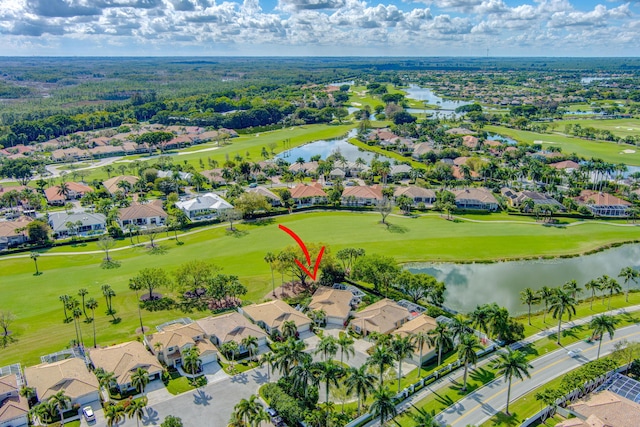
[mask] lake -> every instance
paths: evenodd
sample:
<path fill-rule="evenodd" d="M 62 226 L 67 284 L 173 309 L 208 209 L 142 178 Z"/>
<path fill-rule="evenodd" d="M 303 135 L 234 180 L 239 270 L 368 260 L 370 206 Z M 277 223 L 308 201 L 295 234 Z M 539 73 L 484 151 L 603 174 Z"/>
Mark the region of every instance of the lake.
<path fill-rule="evenodd" d="M 276 158 L 281 158 L 291 163 L 295 162 L 301 156 L 305 161 L 309 161 L 312 156 L 320 155 L 322 159 L 326 159 L 330 155 L 338 151 L 349 161 L 354 162 L 360 157 L 369 164 L 374 157 L 374 152 L 366 151 L 348 142 L 347 139 L 355 135 L 355 131 L 351 131 L 349 137 L 331 140 L 321 140 L 312 142 L 283 152 L 277 155 Z M 379 160 L 384 161 L 388 161 L 394 165 L 393 159 L 383 156 L 379 156 Z"/>
<path fill-rule="evenodd" d="M 520 303 L 519 294 L 523 289 L 529 287 L 538 291 L 542 286 L 557 287 L 575 278 L 582 288 L 588 281 L 606 274 L 616 279 L 621 269 L 628 266 L 640 269 L 640 245 L 630 244 L 586 256 L 560 259 L 502 262 L 487 264 L 421 263 L 407 264 L 406 268 L 415 273 L 428 273 L 446 284 L 445 306 L 460 312 L 470 312 L 478 305 L 493 302 L 505 307 L 513 314 L 526 314 L 527 306 Z M 626 289 L 624 282 L 618 281 Z"/>
<path fill-rule="evenodd" d="M 517 145 L 517 141 L 512 138 L 498 134 L 488 132 L 487 135 L 487 139 L 489 140 L 493 140 L 505 143 L 509 145 Z"/>
<path fill-rule="evenodd" d="M 463 114 L 456 113 L 454 111 L 457 107 L 471 104 L 470 102 L 454 100 L 447 100 L 437 95 L 430 88 L 422 88 L 416 85 L 410 85 L 408 89 L 404 89 L 407 93 L 406 97 L 415 100 L 424 101 L 429 104 L 438 105 L 441 109 L 431 109 L 409 108 L 406 110 L 410 113 L 422 113 L 436 117 L 459 117 Z"/>

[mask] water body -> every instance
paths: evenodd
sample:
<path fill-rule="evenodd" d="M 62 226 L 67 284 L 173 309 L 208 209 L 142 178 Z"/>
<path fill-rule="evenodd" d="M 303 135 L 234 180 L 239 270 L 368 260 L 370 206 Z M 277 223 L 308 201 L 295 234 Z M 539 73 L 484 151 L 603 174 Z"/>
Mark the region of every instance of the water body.
<path fill-rule="evenodd" d="M 528 307 L 520 303 L 519 294 L 523 289 L 528 287 L 537 290 L 544 286 L 557 287 L 575 278 L 582 288 L 588 281 L 606 274 L 616 279 L 621 269 L 628 266 L 640 269 L 640 245 L 631 244 L 590 255 L 563 259 L 503 262 L 488 264 L 420 263 L 407 265 L 408 269 L 415 273 L 428 273 L 446 284 L 445 306 L 461 312 L 470 312 L 478 305 L 493 302 L 505 307 L 512 313 L 526 313 Z M 618 281 L 626 289 L 624 282 Z"/>
<path fill-rule="evenodd" d="M 282 158 L 290 163 L 295 162 L 300 156 L 306 161 L 310 161 L 311 156 L 320 155 L 322 159 L 326 159 L 330 155 L 339 151 L 348 161 L 354 162 L 360 157 L 369 164 L 374 157 L 374 152 L 366 151 L 348 142 L 346 138 L 331 140 L 322 140 L 316 141 L 288 150 L 277 155 L 276 158 Z M 393 159 L 383 156 L 379 156 L 379 160 L 384 161 L 388 161 L 392 164 L 394 163 Z"/>
<path fill-rule="evenodd" d="M 494 133 L 487 133 L 487 139 L 492 140 L 499 141 L 505 143 L 509 145 L 517 145 L 517 141 L 512 138 L 498 134 Z"/>
<path fill-rule="evenodd" d="M 409 108 L 406 110 L 410 113 L 421 113 L 436 117 L 459 117 L 463 114 L 456 113 L 454 111 L 457 107 L 471 104 L 470 102 L 454 100 L 447 100 L 437 95 L 429 88 L 422 88 L 416 85 L 410 85 L 408 89 L 404 89 L 407 93 L 406 97 L 415 100 L 424 101 L 429 104 L 438 105 L 441 109 L 431 109 Z"/>

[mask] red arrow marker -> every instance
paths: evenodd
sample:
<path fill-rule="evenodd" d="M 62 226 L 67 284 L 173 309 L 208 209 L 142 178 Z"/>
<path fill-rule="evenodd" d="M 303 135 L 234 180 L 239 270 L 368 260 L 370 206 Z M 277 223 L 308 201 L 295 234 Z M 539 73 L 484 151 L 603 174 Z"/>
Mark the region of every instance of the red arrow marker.
<path fill-rule="evenodd" d="M 309 252 L 306 246 L 300 237 L 294 232 L 288 228 L 282 225 L 279 225 L 279 228 L 284 231 L 292 237 L 298 244 L 302 250 L 305 256 L 308 266 L 304 266 L 299 260 L 295 260 L 296 264 L 311 278 L 315 281 L 317 276 L 318 269 L 323 255 L 325 250 L 324 245 L 321 249 L 315 261 L 315 265 L 313 267 L 313 273 L 308 269 L 312 266 Z"/>

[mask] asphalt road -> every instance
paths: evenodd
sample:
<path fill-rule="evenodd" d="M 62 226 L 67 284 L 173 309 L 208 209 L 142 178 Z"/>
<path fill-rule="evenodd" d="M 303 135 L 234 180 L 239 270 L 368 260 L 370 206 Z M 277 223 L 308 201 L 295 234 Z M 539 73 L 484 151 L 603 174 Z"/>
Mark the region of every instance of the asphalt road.
<path fill-rule="evenodd" d="M 597 343 L 589 344 L 581 341 L 562 349 L 558 350 L 536 359 L 532 363 L 533 368 L 530 372 L 531 378 L 521 381 L 516 379 L 512 380 L 511 395 L 511 402 L 540 386 L 596 358 L 598 347 Z M 437 419 L 444 425 L 450 425 L 454 427 L 464 427 L 470 425 L 479 425 L 483 423 L 495 414 L 506 407 L 507 383 L 502 377 L 491 382 L 467 396 L 454 405 L 437 415 Z M 615 343 L 623 339 L 631 341 L 636 341 L 640 339 L 640 325 L 633 325 L 617 330 L 613 340 L 608 340 L 608 334 L 602 344 L 601 356 L 612 351 Z M 578 357 L 569 357 L 568 351 L 578 349 L 583 350 Z"/>

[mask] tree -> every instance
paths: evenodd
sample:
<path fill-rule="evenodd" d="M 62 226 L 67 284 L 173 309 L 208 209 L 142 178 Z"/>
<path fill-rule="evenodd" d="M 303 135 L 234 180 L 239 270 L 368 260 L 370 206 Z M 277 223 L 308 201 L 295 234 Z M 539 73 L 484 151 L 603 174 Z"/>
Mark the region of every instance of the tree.
<path fill-rule="evenodd" d="M 49 242 L 49 233 L 50 229 L 47 223 L 41 220 L 35 220 L 30 222 L 26 227 L 28 236 L 30 240 L 39 245 L 45 244 Z M 35 251 L 31 254 L 36 253 Z"/>
<path fill-rule="evenodd" d="M 173 282 L 173 289 L 177 289 L 183 294 L 188 292 L 200 299 L 204 294 L 204 292 L 211 283 L 216 273 L 220 272 L 220 268 L 214 264 L 209 263 L 196 259 L 180 265 L 174 274 L 175 278 Z"/>
<path fill-rule="evenodd" d="M 358 368 L 352 367 L 348 368 L 346 375 L 345 384 L 347 388 L 347 392 L 350 394 L 355 392 L 358 400 L 358 417 L 360 414 L 362 400 L 366 399 L 368 395 L 374 388 L 375 376 L 368 371 L 368 366 L 365 364 Z"/>
<path fill-rule="evenodd" d="M 381 222 L 388 227 L 389 224 L 386 221 L 387 216 L 392 212 L 393 206 L 393 202 L 385 197 L 381 200 L 376 202 L 375 207 L 376 211 L 381 214 L 382 220 Z"/>
<path fill-rule="evenodd" d="M 108 372 L 101 368 L 96 368 L 95 373 L 100 387 L 105 389 L 109 391 L 115 383 L 116 381 L 115 373 L 111 372 Z"/>
<path fill-rule="evenodd" d="M 38 252 L 31 252 L 30 254 L 30 258 L 34 261 L 35 267 L 35 271 L 36 269 L 35 275 L 37 276 L 41 274 L 39 271 L 38 267 L 37 260 L 40 255 Z"/>
<path fill-rule="evenodd" d="M 165 417 L 164 421 L 161 423 L 161 427 L 183 427 L 183 423 L 181 419 L 181 418 L 170 415 Z"/>
<path fill-rule="evenodd" d="M 41 423 L 50 424 L 55 416 L 57 412 L 54 402 L 50 400 L 46 400 L 39 403 L 35 406 L 30 411 L 33 415 L 37 416 Z"/>
<path fill-rule="evenodd" d="M 198 347 L 189 347 L 184 353 L 182 359 L 183 365 L 186 370 L 191 373 L 195 384 L 195 376 L 196 372 L 201 368 L 202 362 L 200 358 L 199 359 L 200 353 Z M 238 346 L 236 342 L 230 341 L 235 344 L 236 350 L 231 353 L 235 354 Z"/>
<path fill-rule="evenodd" d="M 482 347 L 475 336 L 471 334 L 463 334 L 460 338 L 457 349 L 458 354 L 458 358 L 464 365 L 463 386 L 461 391 L 466 391 L 467 387 L 467 380 L 468 366 L 476 363 L 478 358 L 477 353 Z"/>
<path fill-rule="evenodd" d="M 346 333 L 341 331 L 338 338 L 336 342 L 340 350 L 341 354 L 340 360 L 341 366 L 343 363 L 343 359 L 346 354 L 347 360 L 348 360 L 350 356 L 355 356 L 354 339 L 350 335 Z"/>
<path fill-rule="evenodd" d="M 149 382 L 149 374 L 147 370 L 139 366 L 131 376 L 131 384 L 140 394 L 144 394 L 145 389 Z"/>
<path fill-rule="evenodd" d="M 281 331 L 284 338 L 293 338 L 295 339 L 298 333 L 298 331 L 297 326 L 293 320 L 288 320 L 283 322 L 282 327 L 282 331 Z"/>
<path fill-rule="evenodd" d="M 316 354 L 322 353 L 324 358 L 325 363 L 327 361 L 336 354 L 338 350 L 338 346 L 336 338 L 330 335 L 325 335 L 327 336 L 323 336 L 317 346 Z"/>
<path fill-rule="evenodd" d="M 277 259 L 275 254 L 271 252 L 269 252 L 265 255 L 264 260 L 267 264 L 268 262 L 271 271 L 272 279 L 272 294 L 275 298 L 275 284 L 274 273 L 275 263 Z"/>
<path fill-rule="evenodd" d="M 229 223 L 229 231 L 236 231 L 233 225 L 234 222 L 239 220 L 242 218 L 242 214 L 239 210 L 233 209 L 225 209 L 218 212 L 218 217 L 221 222 L 228 221 Z"/>
<path fill-rule="evenodd" d="M 166 287 L 170 284 L 170 280 L 165 271 L 161 268 L 151 267 L 153 268 L 143 268 L 135 277 L 130 279 L 130 286 L 139 287 L 142 289 L 147 289 L 149 293 L 148 299 L 151 300 L 155 299 L 153 292 L 156 289 Z"/>
<path fill-rule="evenodd" d="M 239 349 L 239 345 L 234 341 L 228 341 L 221 345 L 221 350 L 225 355 L 227 357 L 231 359 L 231 365 L 233 368 L 234 364 L 236 355 Z"/>
<path fill-rule="evenodd" d="M 94 348 L 97 348 L 96 339 L 96 325 L 95 314 L 95 310 L 98 306 L 98 301 L 93 298 L 89 298 L 84 306 L 92 311 L 91 323 L 92 321 L 93 325 L 93 336 Z"/>
<path fill-rule="evenodd" d="M 628 302 L 628 298 L 630 282 L 632 281 L 637 284 L 638 279 L 640 276 L 640 272 L 628 266 L 622 269 L 621 270 L 618 276 L 619 277 L 624 279 L 624 282 L 627 286 L 625 294 L 625 301 Z"/>
<path fill-rule="evenodd" d="M 400 391 L 401 382 L 402 374 L 402 362 L 405 358 L 410 356 L 413 352 L 415 350 L 415 346 L 411 337 L 412 336 L 396 336 L 391 343 L 391 349 L 395 356 L 395 358 L 398 362 L 398 375 L 397 379 L 398 383 L 398 394 Z"/>
<path fill-rule="evenodd" d="M 429 338 L 429 342 L 431 346 L 438 349 L 438 354 L 437 365 L 439 366 L 441 363 L 442 354 L 443 350 L 447 350 L 453 347 L 453 340 L 452 335 L 449 329 L 447 324 L 443 322 L 439 322 L 435 328 L 428 332 Z"/>
<path fill-rule="evenodd" d="M 591 294 L 590 309 L 593 310 L 593 301 L 595 297 L 595 293 L 601 289 L 599 281 L 595 280 L 591 280 L 585 284 L 585 289 L 590 290 Z"/>
<path fill-rule="evenodd" d="M 247 425 L 251 425 L 255 423 L 256 416 L 263 410 L 262 404 L 258 401 L 258 397 L 256 395 L 252 395 L 247 399 L 242 399 L 239 403 L 234 406 L 234 410 L 233 417 L 237 417 L 245 421 Z"/>
<path fill-rule="evenodd" d="M 119 423 L 123 421 L 125 417 L 125 411 L 122 405 L 109 402 L 105 407 L 104 412 L 108 427 L 116 427 Z"/>
<path fill-rule="evenodd" d="M 6 347 L 10 340 L 10 333 L 9 328 L 12 323 L 15 319 L 15 317 L 13 313 L 9 311 L 0 311 L 0 326 L 3 330 L 2 341 L 3 347 Z"/>
<path fill-rule="evenodd" d="M 329 361 L 319 362 L 314 364 L 313 368 L 313 372 L 320 382 L 324 382 L 325 388 L 325 403 L 329 403 L 329 396 L 331 383 L 332 384 L 337 387 L 339 378 L 344 374 L 344 369 L 331 360 L 327 360 Z"/>
<path fill-rule="evenodd" d="M 276 361 L 276 355 L 272 352 L 268 352 L 261 355 L 259 362 L 261 367 L 265 365 L 267 366 L 267 377 L 270 382 L 270 374 L 271 370 L 274 366 Z"/>
<path fill-rule="evenodd" d="M 621 292 L 622 288 L 620 284 L 614 279 L 606 275 L 603 275 L 600 280 L 601 288 L 603 291 L 609 291 L 609 297 L 608 306 L 607 310 L 610 310 L 611 305 L 611 301 L 613 294 Z"/>
<path fill-rule="evenodd" d="M 548 306 L 549 304 L 552 300 L 554 296 L 554 290 L 546 286 L 543 286 L 538 292 L 539 297 L 542 302 L 543 302 L 545 306 L 543 314 L 543 323 L 546 323 L 546 315 L 548 312 Z"/>
<path fill-rule="evenodd" d="M 59 391 L 48 399 L 51 401 L 58 412 L 61 420 L 60 425 L 64 425 L 64 411 L 69 408 L 70 402 L 71 404 L 71 400 L 65 393 L 65 389 Z"/>
<path fill-rule="evenodd" d="M 130 401 L 125 411 L 129 418 L 136 418 L 137 426 L 139 427 L 139 423 L 143 416 L 148 403 L 148 400 L 146 396 L 141 397 L 143 398 L 132 400 Z"/>
<path fill-rule="evenodd" d="M 393 398 L 393 392 L 387 387 L 383 387 L 380 385 L 378 389 L 373 394 L 373 401 L 370 407 L 370 411 L 374 417 L 378 417 L 380 420 L 380 425 L 382 426 L 388 418 L 394 418 L 397 414 L 396 407 Z"/>
<path fill-rule="evenodd" d="M 576 280 L 571 280 L 562 285 L 562 289 L 568 292 L 570 292 L 573 298 L 576 299 L 578 295 L 582 292 L 582 288 L 578 285 Z"/>
<path fill-rule="evenodd" d="M 576 302 L 571 294 L 560 289 L 557 289 L 553 298 L 550 308 L 554 319 L 558 318 L 557 344 L 560 345 L 561 330 L 562 318 L 566 310 L 569 321 L 572 317 L 572 315 L 576 313 L 576 307 L 575 309 Z"/>
<path fill-rule="evenodd" d="M 374 289 L 380 292 L 382 285 L 387 293 L 389 285 L 395 281 L 400 271 L 394 258 L 377 254 L 372 254 L 359 257 L 355 263 L 354 270 L 354 279 L 361 280 L 374 284 Z"/>
<path fill-rule="evenodd" d="M 590 327 L 593 329 L 592 338 L 598 339 L 599 336 L 599 342 L 597 356 L 597 360 L 599 358 L 603 336 L 605 332 L 609 334 L 609 338 L 612 339 L 615 333 L 616 326 L 619 320 L 611 316 L 603 314 L 603 315 L 593 317 L 590 323 Z"/>
<path fill-rule="evenodd" d="M 365 250 L 360 248 L 345 248 L 340 250 L 336 253 L 336 257 L 342 264 L 345 275 L 349 276 L 352 272 L 352 267 L 357 259 L 365 255 Z"/>
<path fill-rule="evenodd" d="M 524 304 L 528 304 L 528 322 L 531 326 L 531 306 L 539 302 L 540 300 L 538 294 L 531 288 L 527 287 L 521 291 L 520 296 L 520 301 Z"/>
<path fill-rule="evenodd" d="M 254 349 L 258 349 L 258 338 L 254 336 L 250 335 L 241 340 L 241 345 L 245 348 L 246 348 L 249 354 L 249 358 L 252 359 Z"/>
<path fill-rule="evenodd" d="M 266 197 L 261 194 L 253 192 L 245 192 L 236 199 L 234 203 L 236 209 L 241 212 L 243 217 L 251 217 L 255 212 L 260 211 L 267 211 L 272 207 L 266 198 Z"/>
<path fill-rule="evenodd" d="M 418 371 L 417 375 L 420 379 L 422 375 L 423 355 L 423 352 L 425 344 L 429 345 L 429 334 L 425 331 L 419 331 L 413 335 L 413 339 L 415 344 L 418 348 L 419 353 L 418 366 Z"/>
<path fill-rule="evenodd" d="M 100 237 L 97 243 L 97 246 L 105 252 L 105 261 L 111 261 L 111 259 L 109 255 L 109 250 L 116 246 L 117 242 L 110 236 L 106 235 Z"/>
<path fill-rule="evenodd" d="M 112 289 L 110 285 L 106 284 L 104 284 L 101 288 L 102 292 L 105 297 L 107 308 L 106 314 L 112 316 L 114 321 L 116 321 L 116 316 L 115 318 L 116 311 L 113 309 L 112 304 L 112 298 L 117 295 L 116 294 L 114 290 Z"/>
<path fill-rule="evenodd" d="M 497 369 L 497 374 L 504 376 L 508 383 L 507 398 L 505 413 L 510 416 L 509 409 L 510 393 L 512 378 L 515 377 L 521 380 L 525 377 L 530 378 L 529 370 L 534 368 L 526 360 L 526 355 L 518 350 L 514 351 L 507 347 L 507 352 L 503 352 L 498 355 L 498 357 L 491 365 L 493 369 Z M 566 294 L 569 298 L 572 296 Z"/>
<path fill-rule="evenodd" d="M 285 377 L 289 377 L 291 372 L 291 368 L 301 363 L 306 358 L 310 355 L 304 352 L 305 346 L 304 342 L 293 338 L 289 338 L 284 342 L 278 344 L 275 348 L 275 366 Z"/>
<path fill-rule="evenodd" d="M 383 375 L 386 368 L 392 366 L 395 359 L 394 355 L 392 351 L 388 346 L 383 344 L 378 344 L 375 348 L 373 352 L 367 361 L 367 364 L 377 367 L 379 371 L 379 386 L 381 387 L 383 383 Z"/>

